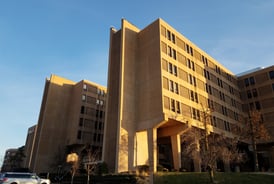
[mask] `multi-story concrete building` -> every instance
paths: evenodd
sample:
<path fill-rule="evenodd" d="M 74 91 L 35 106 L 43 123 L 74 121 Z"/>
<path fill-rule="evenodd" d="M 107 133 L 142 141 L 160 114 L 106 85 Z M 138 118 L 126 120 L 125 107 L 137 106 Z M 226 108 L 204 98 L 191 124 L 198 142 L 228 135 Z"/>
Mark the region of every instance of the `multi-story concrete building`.
<path fill-rule="evenodd" d="M 46 79 L 45 87 L 42 101 L 38 123 L 36 129 L 33 145 L 27 147 L 26 153 L 32 153 L 27 155 L 27 161 L 26 165 L 33 171 L 38 173 L 45 172 L 51 172 L 56 170 L 59 164 L 63 164 L 68 153 L 75 152 L 80 154 L 85 145 L 89 144 L 93 150 L 102 150 L 105 109 L 106 88 L 97 84 L 84 80 L 77 83 L 72 81 L 55 75 L 51 75 L 50 79 Z"/>
<path fill-rule="evenodd" d="M 189 124 L 198 128 L 203 128 L 202 113 L 203 109 L 215 109 L 210 113 L 211 124 L 208 131 L 219 133 L 223 133 L 228 136 L 232 135 L 231 130 L 233 125 L 237 124 L 243 115 L 242 104 L 240 97 L 240 90 L 237 83 L 237 77 L 231 72 L 161 19 L 157 20 L 142 30 L 123 19 L 120 31 L 111 27 L 110 36 L 109 68 L 108 77 L 108 90 L 103 158 L 108 164 L 110 171 L 119 172 L 134 170 L 139 165 L 149 165 L 154 172 L 159 161 L 159 154 L 161 145 L 170 144 L 172 162 L 168 163 L 175 169 L 181 168 L 181 141 L 180 136 Z M 199 167 L 197 161 L 195 168 Z"/>
<path fill-rule="evenodd" d="M 261 169 L 266 169 L 274 167 L 274 67 L 273 65 L 265 68 L 258 68 L 238 75 L 239 85 L 241 89 L 241 97 L 243 101 L 243 111 L 248 115 L 254 110 L 258 110 L 261 115 L 261 119 L 267 129 L 270 136 L 270 140 L 262 141 L 258 142 L 258 150 L 259 164 Z"/>
<path fill-rule="evenodd" d="M 2 172 L 12 171 L 13 170 L 15 166 L 14 167 L 14 163 L 12 163 L 11 158 L 15 156 L 18 151 L 18 149 L 16 148 L 9 148 L 11 149 L 7 149 L 5 153 L 4 159 L 2 164 L 1 171 Z"/>

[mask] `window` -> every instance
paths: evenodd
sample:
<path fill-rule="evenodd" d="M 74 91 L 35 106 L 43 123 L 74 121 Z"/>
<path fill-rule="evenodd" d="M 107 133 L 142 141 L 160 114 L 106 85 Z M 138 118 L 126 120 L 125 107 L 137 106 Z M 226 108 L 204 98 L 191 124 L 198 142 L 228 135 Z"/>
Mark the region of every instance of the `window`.
<path fill-rule="evenodd" d="M 209 71 L 208 71 L 204 69 L 204 77 L 209 80 L 210 80 L 210 75 Z"/>
<path fill-rule="evenodd" d="M 168 54 L 171 58 L 172 56 L 172 49 L 169 45 L 168 47 Z"/>
<path fill-rule="evenodd" d="M 192 118 L 200 121 L 200 111 L 194 108 L 192 108 Z"/>
<path fill-rule="evenodd" d="M 82 135 L 82 131 L 80 129 L 77 134 L 77 139 L 81 139 Z"/>
<path fill-rule="evenodd" d="M 93 140 L 95 143 L 97 136 L 97 134 L 95 132 L 93 136 Z"/>
<path fill-rule="evenodd" d="M 260 110 L 261 108 L 260 102 L 256 101 L 255 104 L 256 110 Z"/>
<path fill-rule="evenodd" d="M 192 56 L 193 56 L 193 51 L 192 47 L 187 44 L 186 45 L 186 52 Z"/>
<path fill-rule="evenodd" d="M 79 122 L 79 126 L 83 126 L 83 122 L 84 122 L 82 117 L 81 119 L 80 117 Z"/>
<path fill-rule="evenodd" d="M 247 91 L 247 96 L 249 99 L 252 98 L 252 95 L 250 90 Z"/>
<path fill-rule="evenodd" d="M 221 74 L 221 70 L 219 66 L 218 68 L 217 64 L 215 68 L 216 73 Z"/>
<path fill-rule="evenodd" d="M 98 134 L 97 137 L 97 141 L 100 142 L 101 134 Z"/>
<path fill-rule="evenodd" d="M 202 59 L 203 65 L 204 63 L 207 67 L 208 66 L 208 62 L 206 57 L 202 55 Z"/>
<path fill-rule="evenodd" d="M 168 46 L 168 53 L 167 53 L 171 58 L 172 56 L 174 60 L 175 59 L 176 61 L 177 55 L 176 50 L 174 49 L 170 46 Z"/>
<path fill-rule="evenodd" d="M 239 119 L 238 113 L 234 112 L 234 119 L 238 121 Z"/>
<path fill-rule="evenodd" d="M 195 71 L 195 66 L 194 62 L 189 59 L 187 59 L 187 64 L 188 68 L 193 69 L 191 70 Z"/>
<path fill-rule="evenodd" d="M 180 94 L 179 93 L 178 83 L 174 82 L 174 91 L 176 94 Z"/>
<path fill-rule="evenodd" d="M 252 91 L 253 97 L 257 97 L 258 95 L 257 90 L 256 89 L 252 89 Z"/>
<path fill-rule="evenodd" d="M 87 84 L 83 84 L 83 90 L 86 91 L 87 91 Z"/>
<path fill-rule="evenodd" d="M 173 73 L 176 77 L 177 75 L 177 68 L 174 64 L 173 66 Z"/>
<path fill-rule="evenodd" d="M 180 102 L 178 101 L 176 101 L 176 107 L 177 113 L 181 114 L 180 113 L 181 111 L 180 108 Z"/>
<path fill-rule="evenodd" d="M 190 91 L 190 99 L 195 102 L 198 103 L 198 94 L 196 92 L 192 91 Z"/>
<path fill-rule="evenodd" d="M 224 126 L 226 131 L 230 131 L 230 123 L 226 121 L 224 121 Z"/>
<path fill-rule="evenodd" d="M 234 88 L 229 85 L 229 92 L 232 94 L 234 94 Z"/>
<path fill-rule="evenodd" d="M 206 91 L 207 93 L 212 94 L 212 90 L 211 85 L 206 84 Z"/>
<path fill-rule="evenodd" d="M 94 127 L 95 125 L 94 129 L 95 128 L 96 131 L 98 126 L 98 121 L 95 121 Z"/>
<path fill-rule="evenodd" d="M 237 107 L 236 104 L 236 100 L 232 98 L 231 97 L 231 102 L 232 106 Z"/>
<path fill-rule="evenodd" d="M 174 113 L 175 111 L 175 100 L 173 99 L 171 99 L 171 109 Z"/>
<path fill-rule="evenodd" d="M 270 79 L 274 79 L 274 71 L 273 70 L 269 72 L 269 75 Z"/>
<path fill-rule="evenodd" d="M 217 127 L 217 121 L 215 116 L 213 116 L 212 119 L 212 126 Z"/>
<path fill-rule="evenodd" d="M 174 49 L 172 49 L 172 56 L 175 61 L 177 57 L 176 53 L 176 50 Z"/>
<path fill-rule="evenodd" d="M 83 106 L 81 106 L 81 112 L 80 110 L 81 114 L 83 114 L 85 113 L 85 107 Z"/>
<path fill-rule="evenodd" d="M 249 86 L 249 82 L 248 78 L 245 78 L 244 81 L 246 87 Z"/>
<path fill-rule="evenodd" d="M 171 73 L 172 75 L 173 71 L 173 67 L 171 63 L 168 63 L 168 69 L 169 73 Z"/>
<path fill-rule="evenodd" d="M 210 109 L 214 109 L 214 104 L 213 100 L 209 99 L 208 100 L 208 106 Z"/>
<path fill-rule="evenodd" d="M 189 75 L 189 83 L 194 86 L 196 86 L 196 78 L 190 74 Z"/>
<path fill-rule="evenodd" d="M 250 81 L 250 85 L 254 85 L 255 83 L 254 77 L 250 77 L 249 79 Z"/>
<path fill-rule="evenodd" d="M 169 90 L 173 92 L 174 92 L 174 85 L 173 81 L 169 80 Z"/>
<path fill-rule="evenodd" d="M 100 116 L 98 117 L 103 118 L 103 111 L 100 111 Z"/>
<path fill-rule="evenodd" d="M 218 86 L 221 86 L 219 87 L 223 88 L 223 84 L 221 79 L 217 78 Z"/>
<path fill-rule="evenodd" d="M 171 33 L 168 29 L 167 31 L 167 36 L 168 40 L 171 40 Z"/>
<path fill-rule="evenodd" d="M 82 101 L 85 102 L 86 100 L 86 95 L 82 95 Z"/>
<path fill-rule="evenodd" d="M 272 88 L 274 92 L 274 83 L 272 83 Z"/>
<path fill-rule="evenodd" d="M 219 96 L 222 101 L 225 101 L 225 97 L 224 92 L 223 94 L 220 90 L 219 92 Z"/>
<path fill-rule="evenodd" d="M 227 116 L 227 108 L 223 106 L 222 107 L 222 114 L 226 116 Z"/>
<path fill-rule="evenodd" d="M 171 36 L 171 40 L 174 44 L 175 42 L 175 35 L 173 33 Z"/>

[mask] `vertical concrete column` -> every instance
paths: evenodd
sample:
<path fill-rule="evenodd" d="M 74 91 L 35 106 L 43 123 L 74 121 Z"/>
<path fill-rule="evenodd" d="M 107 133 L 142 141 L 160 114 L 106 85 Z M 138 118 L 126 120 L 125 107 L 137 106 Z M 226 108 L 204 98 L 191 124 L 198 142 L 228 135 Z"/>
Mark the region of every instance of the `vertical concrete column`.
<path fill-rule="evenodd" d="M 172 135 L 171 137 L 172 151 L 173 157 L 173 161 L 174 169 L 178 171 L 181 167 L 181 144 L 180 135 L 178 134 L 176 135 Z"/>
<path fill-rule="evenodd" d="M 149 183 L 152 184 L 153 184 L 154 171 L 155 173 L 157 170 L 157 129 L 155 128 L 151 128 L 147 130 L 148 132 L 148 146 L 149 160 Z"/>
<path fill-rule="evenodd" d="M 194 171 L 197 172 L 201 172 L 201 165 L 200 150 L 200 144 L 198 138 L 196 141 L 196 150 L 193 157 L 194 167 Z"/>

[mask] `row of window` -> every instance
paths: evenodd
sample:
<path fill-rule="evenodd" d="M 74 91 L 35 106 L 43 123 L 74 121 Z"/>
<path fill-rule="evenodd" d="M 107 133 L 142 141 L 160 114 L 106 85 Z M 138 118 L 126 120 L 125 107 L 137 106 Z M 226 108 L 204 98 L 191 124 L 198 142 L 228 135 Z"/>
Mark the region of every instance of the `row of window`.
<path fill-rule="evenodd" d="M 162 26 L 161 30 L 161 34 L 174 44 L 175 44 L 180 48 L 185 51 L 192 56 L 193 56 L 202 62 L 205 66 L 209 66 L 209 62 L 212 69 L 215 65 L 215 72 L 225 77 L 230 81 L 232 82 L 233 77 L 229 74 L 226 72 L 222 71 L 222 69 L 218 66 L 214 64 L 210 61 L 205 56 L 201 54 L 190 46 L 190 45 L 186 43 L 182 40 L 169 30 Z M 177 56 L 182 54 L 176 54 L 176 50 L 170 46 L 168 46 L 168 55 L 174 59 L 176 60 Z"/>
<path fill-rule="evenodd" d="M 103 118 L 104 116 L 104 111 L 96 109 L 89 107 L 81 106 L 80 113 L 83 114 L 89 115 L 94 117 Z"/>
<path fill-rule="evenodd" d="M 79 130 L 78 129 L 77 135 L 77 139 L 80 140 L 89 140 L 87 141 L 93 140 L 93 142 L 101 143 L 103 140 L 103 134 L 99 133 L 93 133 L 85 131 Z"/>
<path fill-rule="evenodd" d="M 244 79 L 244 83 L 246 87 L 251 86 L 255 84 L 255 78 L 252 76 Z M 270 79 L 274 79 L 274 71 L 272 70 L 273 71 L 269 71 L 268 74 Z"/>
<path fill-rule="evenodd" d="M 186 88 L 180 85 L 172 80 L 170 80 L 167 78 L 163 77 L 163 87 L 168 90 L 174 93 L 190 99 L 191 100 L 197 103 L 200 103 L 198 95 L 198 93 L 192 90 Z M 219 91 L 211 86 L 211 85 L 206 84 L 206 90 L 209 94 L 213 95 L 221 100 L 225 102 L 229 102 L 228 100 L 230 99 L 230 103 L 233 107 L 240 108 L 240 105 L 239 107 L 236 105 L 238 105 L 235 99 L 231 98 L 230 97 L 225 95 L 222 91 Z M 212 103 L 208 103 L 208 106 L 211 106 L 212 110 L 214 108 L 213 105 L 213 100 Z M 206 98 L 204 97 L 203 97 L 204 100 Z M 168 86 L 167 84 L 168 82 Z M 200 97 L 202 98 L 202 96 Z"/>
<path fill-rule="evenodd" d="M 97 99 L 94 97 L 89 96 L 84 94 L 82 94 L 82 102 L 86 102 L 90 104 L 94 104 L 103 106 L 104 104 L 104 100 L 98 99 Z"/>
<path fill-rule="evenodd" d="M 205 84 L 205 88 L 207 93 L 216 97 L 225 102 L 229 102 L 226 100 L 230 99 L 230 103 L 233 107 L 237 107 L 237 103 L 235 99 L 231 98 L 230 97 L 225 95 L 222 91 L 220 91 L 217 89 L 208 84 Z"/>
<path fill-rule="evenodd" d="M 93 93 L 97 93 L 98 95 L 103 96 L 105 95 L 105 91 L 94 86 L 88 85 L 84 83 L 83 85 L 83 89 L 84 91 L 88 91 Z"/>
<path fill-rule="evenodd" d="M 95 121 L 90 119 L 82 118 L 80 118 L 79 121 L 79 126 L 81 127 L 93 129 L 98 130 L 103 130 L 104 126 L 103 122 L 99 121 Z"/>
<path fill-rule="evenodd" d="M 211 121 L 211 125 L 218 128 L 222 128 L 227 131 L 231 132 L 231 126 L 229 122 L 221 119 L 214 116 L 213 115 L 210 119 Z M 223 127 L 219 127 L 222 125 L 220 124 L 223 124 Z M 218 125 L 219 123 L 219 126 Z"/>
<path fill-rule="evenodd" d="M 190 113 L 189 116 L 193 117 L 192 118 L 200 121 L 200 111 L 185 104 L 181 103 L 178 101 L 171 98 L 165 96 L 164 99 L 164 106 L 165 108 L 174 112 L 178 114 L 182 114 L 181 113 L 187 116 L 189 115 L 187 114 Z M 216 112 L 217 112 L 224 115 L 224 116 L 229 117 L 237 121 L 239 120 L 239 114 L 236 112 L 229 109 L 228 108 L 217 103 L 216 102 L 214 106 L 214 102 L 211 100 L 209 100 L 209 104 L 208 107 Z M 198 97 L 199 96 L 195 94 L 195 92 L 192 93 L 193 99 L 194 102 Z M 215 106 L 216 108 L 213 107 Z"/>
<path fill-rule="evenodd" d="M 178 77 L 183 80 L 187 77 L 188 82 L 194 86 L 196 87 L 197 86 L 197 82 L 196 77 L 190 74 L 187 74 L 187 72 L 178 67 L 170 62 L 169 62 L 164 59 L 162 59 L 162 61 L 163 69 L 167 71 L 177 77 Z M 203 75 L 206 79 L 210 80 L 220 87 L 227 90 L 230 94 L 235 95 L 235 91 L 233 87 L 225 82 L 221 79 L 215 76 L 205 69 L 200 74 L 201 75 Z M 195 65 L 193 61 L 189 60 L 187 63 L 188 68 L 189 68 L 195 71 Z M 200 73 L 198 71 L 197 73 L 198 75 Z M 203 83 L 202 81 L 199 83 Z M 211 79 L 212 77 L 212 81 Z"/>

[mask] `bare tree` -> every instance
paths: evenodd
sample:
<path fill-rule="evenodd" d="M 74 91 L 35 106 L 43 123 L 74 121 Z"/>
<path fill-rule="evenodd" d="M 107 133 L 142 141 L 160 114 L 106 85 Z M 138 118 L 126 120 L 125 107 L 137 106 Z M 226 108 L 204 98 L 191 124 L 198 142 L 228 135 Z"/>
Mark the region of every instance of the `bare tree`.
<path fill-rule="evenodd" d="M 262 141 L 266 141 L 270 139 L 270 135 L 264 124 L 262 119 L 261 114 L 258 110 L 253 110 L 248 113 L 248 117 L 244 119 L 244 126 L 239 128 L 239 135 L 241 135 L 241 139 L 245 141 L 250 142 L 252 147 L 253 153 L 253 167 L 254 171 L 258 171 L 259 169 L 258 159 L 257 152 L 257 144 Z"/>
<path fill-rule="evenodd" d="M 211 183 L 214 183 L 214 172 L 216 169 L 216 163 L 219 159 L 223 160 L 228 166 L 230 162 L 235 160 L 240 161 L 243 155 L 239 152 L 238 147 L 239 137 L 235 136 L 233 137 L 229 137 L 219 132 L 218 134 L 210 131 L 211 124 L 210 120 L 212 109 L 206 108 L 201 104 L 202 108 L 200 114 L 200 120 L 202 123 L 199 128 L 195 127 L 190 127 L 181 137 L 183 142 L 185 142 L 185 147 L 182 153 L 190 156 L 195 159 L 199 160 L 205 169 L 208 171 Z"/>
<path fill-rule="evenodd" d="M 97 167 L 100 161 L 100 153 L 98 149 L 94 150 L 92 150 L 92 146 L 91 148 L 90 144 L 86 144 L 82 152 L 84 155 L 82 159 L 83 164 L 85 165 L 85 169 L 87 173 L 87 184 L 91 183 L 90 182 L 90 179 L 91 175 L 95 173 Z"/>

